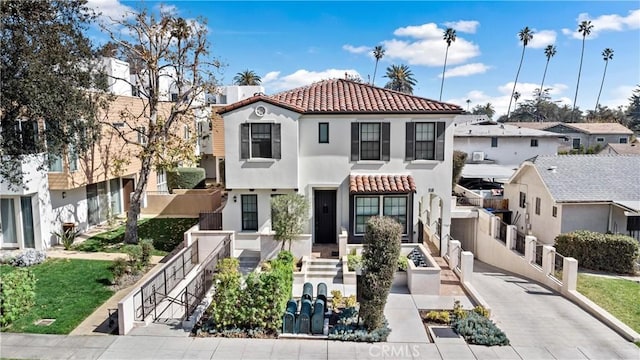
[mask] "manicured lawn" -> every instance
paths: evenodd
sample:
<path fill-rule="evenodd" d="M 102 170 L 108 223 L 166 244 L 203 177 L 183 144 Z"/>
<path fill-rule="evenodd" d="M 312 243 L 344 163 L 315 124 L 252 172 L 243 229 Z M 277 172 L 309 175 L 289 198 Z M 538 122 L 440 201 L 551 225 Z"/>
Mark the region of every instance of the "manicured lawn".
<path fill-rule="evenodd" d="M 48 259 L 46 262 L 30 267 L 37 279 L 35 305 L 26 313 L 3 331 L 52 334 L 68 334 L 97 308 L 113 295 L 113 291 L 107 288 L 111 278 L 111 274 L 108 268 L 112 262 L 104 261 L 58 259 Z M 33 325 L 36 320 L 45 319 L 57 319 L 53 324 L 46 326 Z M 0 272 L 5 273 L 11 271 L 16 268 L 6 265 L 1 265 Z"/>
<path fill-rule="evenodd" d="M 198 218 L 152 218 L 150 219 L 141 219 L 138 223 L 138 233 L 140 239 L 151 239 L 155 248 L 154 255 L 165 255 L 173 250 L 183 239 L 183 233 L 198 222 Z M 95 235 L 74 247 L 76 250 L 94 252 L 118 252 L 124 241 L 125 224 L 110 231 Z"/>
<path fill-rule="evenodd" d="M 578 277 L 577 290 L 636 331 L 640 333 L 640 284 L 629 280 L 608 278 L 579 274 Z"/>

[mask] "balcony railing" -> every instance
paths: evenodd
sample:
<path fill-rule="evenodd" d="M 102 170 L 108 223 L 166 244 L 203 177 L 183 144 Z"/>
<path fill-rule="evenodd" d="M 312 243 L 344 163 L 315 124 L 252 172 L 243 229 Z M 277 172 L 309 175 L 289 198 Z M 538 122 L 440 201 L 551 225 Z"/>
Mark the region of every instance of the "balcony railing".
<path fill-rule="evenodd" d="M 508 199 L 498 198 L 486 198 L 474 197 L 460 196 L 456 196 L 456 205 L 461 206 L 473 206 L 477 207 L 488 208 L 498 210 L 508 210 Z"/>
<path fill-rule="evenodd" d="M 522 232 L 516 231 L 516 233 L 515 250 L 522 255 L 525 255 L 525 236 Z"/>

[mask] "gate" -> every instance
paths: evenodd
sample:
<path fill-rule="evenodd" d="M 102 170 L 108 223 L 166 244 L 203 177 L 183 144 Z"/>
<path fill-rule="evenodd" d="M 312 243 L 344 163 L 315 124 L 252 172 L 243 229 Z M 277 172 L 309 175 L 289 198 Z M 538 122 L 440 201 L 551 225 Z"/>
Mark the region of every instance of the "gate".
<path fill-rule="evenodd" d="M 199 215 L 199 230 L 222 230 L 222 212 L 200 212 Z"/>

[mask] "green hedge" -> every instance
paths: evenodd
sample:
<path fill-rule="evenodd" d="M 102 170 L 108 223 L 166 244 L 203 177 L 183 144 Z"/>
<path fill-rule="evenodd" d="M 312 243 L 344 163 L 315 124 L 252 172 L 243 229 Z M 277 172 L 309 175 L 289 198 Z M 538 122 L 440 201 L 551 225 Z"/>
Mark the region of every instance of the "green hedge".
<path fill-rule="evenodd" d="M 21 268 L 0 276 L 0 325 L 4 327 L 10 324 L 34 305 L 36 293 L 35 294 L 36 279 L 33 273 L 28 269 Z"/>
<path fill-rule="evenodd" d="M 634 273 L 634 267 L 639 255 L 639 246 L 637 241 L 629 236 L 597 233 L 583 230 L 558 235 L 555 240 L 556 251 L 564 256 L 573 257 L 577 259 L 580 266 L 588 269 L 619 273 Z"/>
<path fill-rule="evenodd" d="M 264 266 L 267 270 L 257 274 L 252 273 L 247 276 L 242 287 L 242 277 L 238 269 L 238 259 L 224 259 L 218 266 L 218 271 L 214 277 L 215 290 L 208 313 L 213 322 L 211 326 L 217 332 L 224 335 L 226 331 L 244 332 L 249 335 L 251 331 L 263 331 L 271 333 L 278 333 L 282 325 L 282 315 L 285 311 L 287 301 L 291 298 L 292 291 L 294 258 L 288 251 L 281 251 L 276 259 L 270 261 L 268 265 Z"/>
<path fill-rule="evenodd" d="M 205 187 L 205 169 L 193 167 L 180 167 L 172 170 L 167 170 L 167 183 L 170 190 L 177 189 L 194 189 L 199 188 L 201 189 Z"/>

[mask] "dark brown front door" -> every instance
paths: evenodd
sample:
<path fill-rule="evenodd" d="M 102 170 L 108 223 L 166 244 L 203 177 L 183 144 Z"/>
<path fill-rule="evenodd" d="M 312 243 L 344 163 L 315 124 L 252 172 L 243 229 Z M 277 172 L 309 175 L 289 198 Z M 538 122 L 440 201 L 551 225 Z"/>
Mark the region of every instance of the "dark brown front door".
<path fill-rule="evenodd" d="M 315 243 L 330 244 L 336 243 L 337 232 L 336 229 L 336 190 L 314 190 L 314 201 Z"/>
<path fill-rule="evenodd" d="M 124 207 L 123 211 L 128 212 L 130 208 L 130 197 L 132 192 L 133 194 L 134 190 L 134 179 L 127 178 L 123 178 L 122 180 L 123 190 L 123 199 Z"/>

